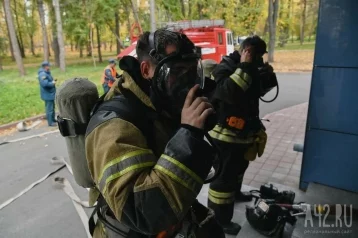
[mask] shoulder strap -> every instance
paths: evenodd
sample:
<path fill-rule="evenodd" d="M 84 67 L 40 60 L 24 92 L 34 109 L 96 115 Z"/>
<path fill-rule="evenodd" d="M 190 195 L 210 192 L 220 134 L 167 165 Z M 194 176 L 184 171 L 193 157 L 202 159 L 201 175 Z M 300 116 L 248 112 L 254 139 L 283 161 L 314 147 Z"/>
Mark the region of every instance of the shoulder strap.
<path fill-rule="evenodd" d="M 133 97 L 129 98 L 123 95 L 119 95 L 107 101 L 100 100 L 92 112 L 92 116 L 101 111 L 114 112 L 116 113 L 116 117 L 122 119 L 131 123 L 140 130 L 145 137 L 148 145 L 150 149 L 155 150 L 153 127 L 154 120 L 153 116 L 153 112 L 145 105 L 141 102 L 133 95 Z"/>
<path fill-rule="evenodd" d="M 122 95 L 114 97 L 110 100 L 106 101 L 101 104 L 97 110 L 98 111 L 112 111 L 116 113 L 118 117 L 126 121 L 130 122 L 139 129 L 145 134 L 144 131 L 146 131 L 145 114 L 146 113 L 135 105 L 129 100 Z"/>

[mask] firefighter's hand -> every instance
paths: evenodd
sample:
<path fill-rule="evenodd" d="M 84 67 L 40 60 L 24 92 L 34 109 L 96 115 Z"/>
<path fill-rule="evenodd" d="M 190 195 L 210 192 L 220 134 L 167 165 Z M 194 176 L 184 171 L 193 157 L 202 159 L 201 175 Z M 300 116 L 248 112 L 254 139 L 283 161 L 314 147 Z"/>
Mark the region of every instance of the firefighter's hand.
<path fill-rule="evenodd" d="M 250 48 L 246 49 L 245 48 L 242 52 L 240 61 L 241 63 L 245 62 L 250 63 L 252 62 L 252 54 L 251 56 Z"/>
<path fill-rule="evenodd" d="M 181 124 L 186 124 L 200 129 L 204 129 L 205 122 L 208 116 L 214 112 L 213 106 L 210 104 L 208 98 L 204 97 L 196 97 L 196 93 L 199 88 L 199 85 L 195 85 L 189 92 L 186 98 L 181 115 Z"/>

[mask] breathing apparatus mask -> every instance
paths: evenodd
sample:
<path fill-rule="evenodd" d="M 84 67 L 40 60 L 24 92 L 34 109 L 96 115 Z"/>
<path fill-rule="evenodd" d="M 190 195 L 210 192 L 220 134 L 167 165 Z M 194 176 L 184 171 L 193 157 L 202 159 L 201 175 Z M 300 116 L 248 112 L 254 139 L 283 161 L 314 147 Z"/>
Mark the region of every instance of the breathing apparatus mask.
<path fill-rule="evenodd" d="M 150 56 L 158 62 L 156 68 L 152 81 L 152 88 L 153 96 L 156 97 L 155 101 L 160 104 L 160 106 L 174 117 L 180 116 L 186 97 L 190 89 L 199 83 L 200 89 L 204 88 L 205 81 L 202 64 L 201 63 L 201 55 L 200 48 L 190 47 L 189 43 L 193 44 L 187 39 L 185 35 L 180 35 L 181 38 L 176 51 L 168 55 L 160 54 L 155 44 L 154 37 L 155 33 L 151 33 L 149 37 L 149 42 L 152 49 L 150 52 Z M 187 45 L 183 45 L 187 42 Z"/>

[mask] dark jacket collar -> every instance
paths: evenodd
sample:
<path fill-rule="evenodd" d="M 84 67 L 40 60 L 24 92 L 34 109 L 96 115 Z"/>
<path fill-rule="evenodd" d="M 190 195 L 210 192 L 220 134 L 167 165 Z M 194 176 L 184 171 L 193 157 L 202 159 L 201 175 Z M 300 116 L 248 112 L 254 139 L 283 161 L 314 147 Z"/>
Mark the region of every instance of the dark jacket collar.
<path fill-rule="evenodd" d="M 144 79 L 141 74 L 139 61 L 135 58 L 131 56 L 125 56 L 120 60 L 119 65 L 120 69 L 127 72 L 131 77 L 144 93 L 146 93 L 149 97 L 150 93 L 150 88 L 151 84 L 149 80 Z"/>

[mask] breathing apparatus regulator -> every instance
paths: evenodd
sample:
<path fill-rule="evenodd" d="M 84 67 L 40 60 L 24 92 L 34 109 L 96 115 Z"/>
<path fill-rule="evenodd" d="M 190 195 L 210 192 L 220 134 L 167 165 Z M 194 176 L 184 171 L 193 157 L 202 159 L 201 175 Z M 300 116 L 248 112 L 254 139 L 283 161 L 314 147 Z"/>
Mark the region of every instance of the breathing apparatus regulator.
<path fill-rule="evenodd" d="M 205 86 L 205 78 L 201 58 L 201 48 L 196 46 L 183 34 L 175 32 L 179 37 L 176 51 L 168 55 L 161 52 L 166 50 L 165 49 L 160 51 L 158 42 L 154 31 L 149 36 L 149 42 L 151 49 L 149 53 L 150 57 L 157 62 L 151 86 L 152 93 L 151 97 L 155 97 L 154 101 L 159 102 L 163 108 L 173 116 L 179 118 L 187 95 L 191 88 L 198 84 L 199 88 L 196 94 L 197 97 L 204 96 L 207 90 Z M 204 128 L 205 136 L 216 151 L 217 150 L 208 133 L 215 125 L 217 121 L 216 114 L 212 114 L 207 117 Z M 219 161 L 219 164 L 215 169 L 215 173 L 210 173 L 204 183 L 209 183 L 212 181 L 219 175 L 221 166 Z"/>
<path fill-rule="evenodd" d="M 298 212 L 303 212 L 299 208 L 301 207 L 300 203 L 294 205 L 295 193 L 292 191 L 285 191 L 279 192 L 278 189 L 271 184 L 265 184 L 260 187 L 260 190 L 252 190 L 250 191 L 256 199 L 253 207 L 249 206 L 246 207 L 246 217 L 251 226 L 256 230 L 262 234 L 269 237 L 284 237 L 287 233 L 291 232 L 296 221 L 296 216 L 303 214 Z"/>
<path fill-rule="evenodd" d="M 279 87 L 276 75 L 273 71 L 272 66 L 271 66 L 266 63 L 267 64 L 263 64 L 259 67 L 258 68 L 259 72 L 260 84 L 260 100 L 267 103 L 270 103 L 276 100 L 278 96 L 279 92 Z M 266 100 L 262 98 L 275 87 L 277 88 L 276 90 L 276 94 L 273 99 L 269 100 Z"/>

